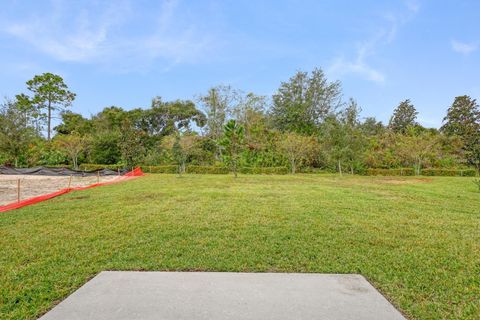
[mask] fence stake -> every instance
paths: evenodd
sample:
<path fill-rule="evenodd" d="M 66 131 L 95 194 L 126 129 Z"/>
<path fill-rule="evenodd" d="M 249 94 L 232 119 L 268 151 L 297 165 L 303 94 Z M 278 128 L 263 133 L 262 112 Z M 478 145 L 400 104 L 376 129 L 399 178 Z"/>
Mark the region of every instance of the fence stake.
<path fill-rule="evenodd" d="M 70 175 L 68 186 L 69 190 L 70 189 L 72 180 L 72 175 Z"/>
<path fill-rule="evenodd" d="M 18 179 L 17 182 L 17 202 L 20 202 L 20 179 Z"/>
<path fill-rule="evenodd" d="M 99 171 L 97 171 L 97 183 L 99 183 L 100 176 L 99 175 Z"/>

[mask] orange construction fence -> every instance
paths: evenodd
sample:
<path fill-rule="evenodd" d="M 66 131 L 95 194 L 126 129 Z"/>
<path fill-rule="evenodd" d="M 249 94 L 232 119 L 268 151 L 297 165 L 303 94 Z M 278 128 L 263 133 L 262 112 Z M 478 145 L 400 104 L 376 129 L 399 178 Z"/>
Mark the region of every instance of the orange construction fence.
<path fill-rule="evenodd" d="M 138 167 L 124 175 L 119 177 L 114 180 L 110 181 L 97 183 L 83 187 L 66 188 L 52 193 L 39 196 L 17 202 L 5 205 L 0 207 L 0 212 L 4 212 L 15 209 L 41 202 L 70 192 L 78 190 L 83 190 L 95 187 L 112 184 L 133 179 L 144 175 L 143 171 Z"/>

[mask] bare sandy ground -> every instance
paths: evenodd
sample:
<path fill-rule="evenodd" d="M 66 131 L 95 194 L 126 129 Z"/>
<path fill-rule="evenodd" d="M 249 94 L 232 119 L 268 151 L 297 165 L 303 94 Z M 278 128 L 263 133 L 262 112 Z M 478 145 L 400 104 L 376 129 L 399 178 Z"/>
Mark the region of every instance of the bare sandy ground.
<path fill-rule="evenodd" d="M 54 192 L 68 187 L 69 183 L 70 177 L 66 176 L 49 176 L 27 175 L 4 175 L 0 174 L 0 206 L 8 204 L 17 201 L 17 186 L 19 178 L 20 180 L 20 200 L 23 200 L 37 196 Z M 97 177 L 72 177 L 71 187 L 78 187 L 90 185 L 97 182 Z M 118 177 L 116 176 L 105 176 L 99 178 L 100 182 L 110 181 Z"/>

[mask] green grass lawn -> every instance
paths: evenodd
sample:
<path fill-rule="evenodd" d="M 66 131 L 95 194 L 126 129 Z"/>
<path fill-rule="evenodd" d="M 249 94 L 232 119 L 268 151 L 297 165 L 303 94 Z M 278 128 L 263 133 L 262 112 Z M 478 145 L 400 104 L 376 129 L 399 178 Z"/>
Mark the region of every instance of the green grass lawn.
<path fill-rule="evenodd" d="M 276 176 L 241 176 L 237 179 L 222 175 L 188 175 L 180 178 L 173 175 L 150 175 L 133 181 L 76 192 L 25 208 L 0 214 L 0 319 L 34 319 L 51 308 L 102 270 L 149 270 L 356 273 L 363 275 L 410 319 L 480 319 L 480 194 L 469 178 L 411 178 L 345 177 L 318 175 Z"/>

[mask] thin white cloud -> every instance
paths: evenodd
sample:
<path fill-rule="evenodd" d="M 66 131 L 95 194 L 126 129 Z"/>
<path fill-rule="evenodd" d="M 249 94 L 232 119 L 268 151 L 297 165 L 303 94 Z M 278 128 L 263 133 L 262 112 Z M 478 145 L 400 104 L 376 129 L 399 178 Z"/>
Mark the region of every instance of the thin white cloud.
<path fill-rule="evenodd" d="M 385 80 L 385 75 L 381 72 L 377 70 L 366 62 L 366 59 L 368 51 L 368 44 L 362 44 L 358 49 L 356 57 L 354 61 L 349 61 L 342 57 L 337 57 L 327 70 L 327 73 L 335 75 L 340 76 L 347 74 L 357 74 L 371 81 L 378 83 L 383 83 Z"/>
<path fill-rule="evenodd" d="M 377 67 L 375 67 L 371 61 L 374 57 L 379 47 L 387 45 L 394 41 L 399 28 L 417 14 L 420 9 L 420 5 L 418 1 L 405 1 L 407 12 L 403 14 L 399 14 L 387 13 L 383 15 L 383 19 L 388 23 L 384 26 L 379 28 L 377 32 L 368 40 L 360 42 L 357 46 L 354 57 L 350 59 L 346 59 L 344 54 L 336 57 L 327 69 L 327 73 L 335 77 L 340 77 L 349 74 L 356 74 L 368 80 L 381 84 L 386 81 L 386 75 Z"/>
<path fill-rule="evenodd" d="M 113 47 L 109 35 L 110 30 L 115 26 L 121 24 L 126 15 L 128 8 L 128 2 L 118 2 L 115 6 L 109 5 L 103 8 L 99 8 L 100 12 L 92 12 L 86 9 L 79 10 L 76 14 L 70 15 L 64 3 L 60 1 L 53 1 L 51 7 L 52 13 L 47 17 L 34 14 L 27 19 L 11 22 L 2 28 L 4 32 L 20 40 L 34 48 L 58 60 L 64 61 L 87 62 L 91 61 L 108 53 L 108 49 Z"/>
<path fill-rule="evenodd" d="M 214 41 L 213 36 L 206 33 L 200 33 L 197 25 L 193 22 L 186 24 L 177 25 L 175 21 L 179 2 L 170 0 L 163 3 L 160 16 L 156 24 L 155 32 L 140 40 L 142 48 L 149 57 L 153 59 L 160 58 L 168 58 L 172 64 L 176 64 L 184 62 L 194 62 L 203 56 L 207 50 L 213 46 Z"/>
<path fill-rule="evenodd" d="M 164 0 L 157 12 L 142 20 L 142 27 L 131 31 L 129 21 L 135 18 L 134 2 L 122 1 L 101 4 L 94 2 L 93 5 L 81 8 L 71 7 L 69 2 L 57 1 L 52 1 L 51 12 L 48 17 L 35 13 L 25 19 L 14 21 L 6 19 L 0 26 L 0 31 L 13 37 L 59 61 L 63 61 L 112 65 L 116 67 L 130 69 L 141 69 L 158 59 L 164 60 L 167 65 L 186 62 L 194 62 L 203 56 L 207 56 L 206 52 L 213 42 L 211 35 L 201 32 L 192 19 L 179 19 L 182 11 L 178 9 L 179 1 Z M 120 35 L 119 30 L 124 32 Z"/>
<path fill-rule="evenodd" d="M 478 48 L 478 44 L 474 43 L 470 43 L 462 42 L 456 40 L 452 40 L 451 42 L 451 46 L 452 50 L 456 52 L 464 55 L 468 55 L 477 50 Z"/>
<path fill-rule="evenodd" d="M 393 40 L 396 29 L 396 25 L 392 24 L 390 28 L 382 30 L 376 35 L 367 41 L 362 42 L 357 45 L 357 47 L 354 58 L 349 60 L 342 55 L 335 58 L 331 65 L 327 68 L 327 73 L 335 77 L 339 77 L 350 74 L 356 74 L 366 79 L 380 84 L 385 82 L 386 76 L 369 62 L 369 58 L 374 55 L 376 48 L 382 43 L 387 43 Z"/>

